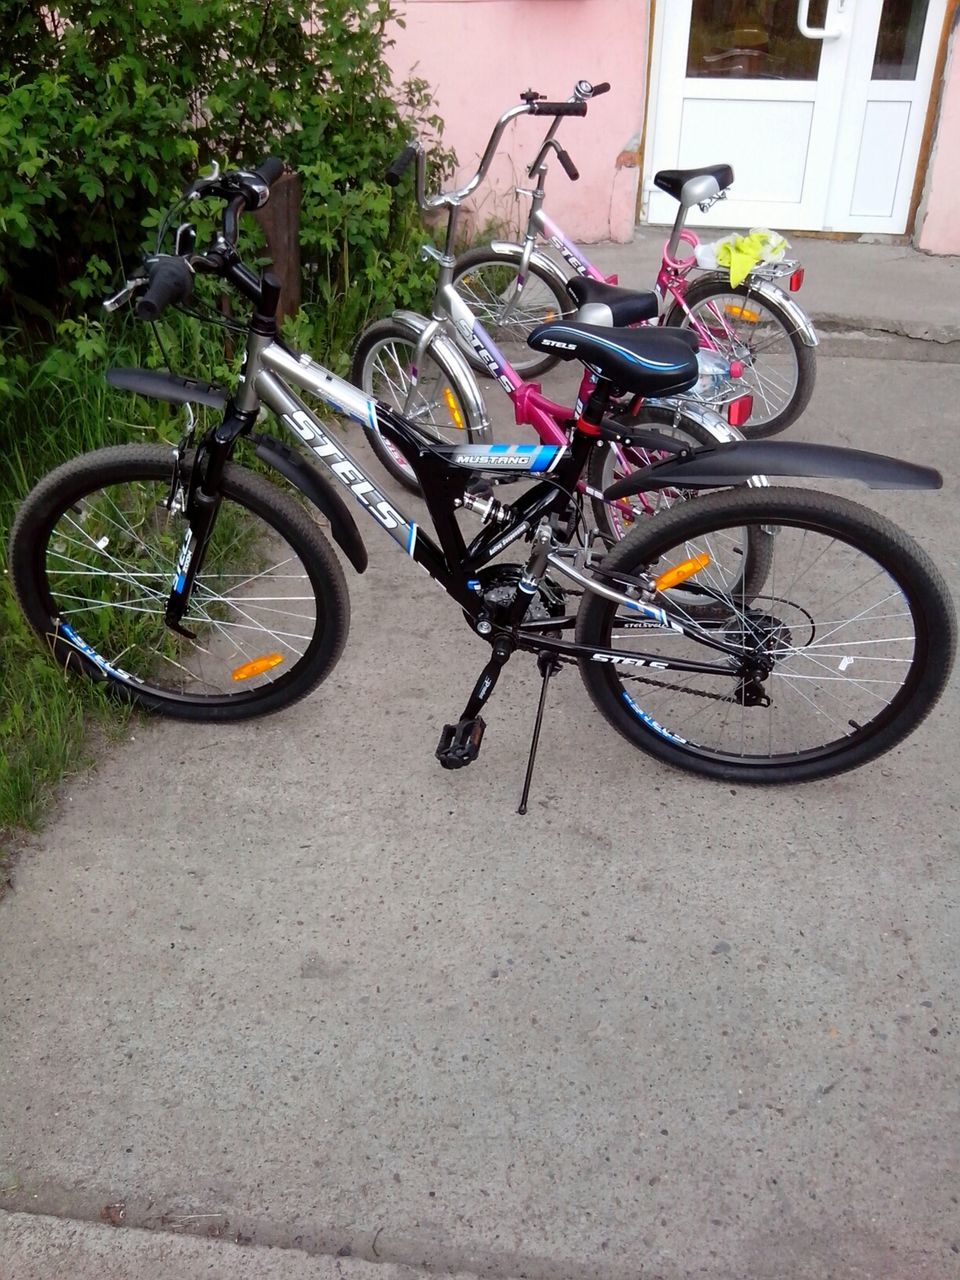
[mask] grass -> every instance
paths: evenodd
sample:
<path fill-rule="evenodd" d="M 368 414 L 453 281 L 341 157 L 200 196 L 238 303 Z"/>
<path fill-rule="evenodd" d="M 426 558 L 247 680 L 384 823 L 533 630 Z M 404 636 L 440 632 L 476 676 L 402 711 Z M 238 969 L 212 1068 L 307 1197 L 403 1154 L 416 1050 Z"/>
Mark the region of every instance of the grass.
<path fill-rule="evenodd" d="M 7 878 L 3 869 L 12 852 L 18 832 L 35 827 L 61 778 L 86 764 L 86 734 L 91 722 L 110 735 L 130 714 L 107 699 L 100 687 L 62 672 L 23 621 L 8 579 L 6 560 L 9 533 L 17 508 L 32 486 L 50 469 L 76 454 L 117 443 L 178 438 L 181 420 L 169 407 L 110 390 L 103 377 L 108 365 L 142 364 L 157 356 L 148 334 L 131 328 L 107 359 L 105 348 L 96 344 L 79 355 L 79 341 L 73 350 L 18 346 L 15 358 L 8 359 L 3 372 L 15 373 L 13 393 L 4 397 L 4 415 L 0 423 L 0 608 L 0 884 Z M 197 340 L 196 325 L 166 334 L 179 364 L 195 373 L 218 374 L 218 339 Z"/>
<path fill-rule="evenodd" d="M 183 418 L 177 408 L 111 390 L 103 379 L 108 366 L 167 366 L 149 329 L 119 315 L 111 320 L 107 331 L 87 321 L 66 321 L 56 345 L 30 344 L 21 333 L 0 333 L 0 617 L 0 883 L 19 831 L 35 827 L 59 781 L 85 763 L 85 732 L 92 722 L 108 733 L 127 716 L 98 686 L 62 673 L 22 620 L 5 568 L 9 533 L 18 505 L 44 474 L 70 457 L 112 444 L 178 439 Z M 290 324 L 294 344 L 345 373 L 354 334 L 366 321 L 391 309 L 371 302 L 377 291 L 366 282 L 351 289 L 349 298 L 321 295 Z M 231 377 L 222 332 L 167 312 L 158 329 L 173 369 L 219 381 Z M 404 260 L 387 264 L 398 279 L 410 277 L 395 302 L 421 308 L 429 295 L 433 273 Z M 199 410 L 198 435 L 209 423 L 212 410 Z M 261 466 L 248 452 L 245 462 L 256 470 Z"/>

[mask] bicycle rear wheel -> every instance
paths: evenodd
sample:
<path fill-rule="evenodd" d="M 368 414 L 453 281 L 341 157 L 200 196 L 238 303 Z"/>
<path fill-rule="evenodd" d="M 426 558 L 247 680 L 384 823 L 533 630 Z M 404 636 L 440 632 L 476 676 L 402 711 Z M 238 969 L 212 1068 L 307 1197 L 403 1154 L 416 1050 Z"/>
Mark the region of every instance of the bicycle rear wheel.
<path fill-rule="evenodd" d="M 881 516 L 843 499 L 794 489 L 741 489 L 710 494 L 640 524 L 603 561 L 605 571 L 656 578 L 684 563 L 689 571 L 680 593 L 666 588 L 655 598 L 668 612 L 664 625 L 639 620 L 596 594 L 585 595 L 578 617 L 577 640 L 592 647 L 615 649 L 620 657 L 581 658 L 581 675 L 597 708 L 631 743 L 664 762 L 714 778 L 757 783 L 798 782 L 831 776 L 866 763 L 893 747 L 915 729 L 934 706 L 947 682 L 955 651 L 956 625 L 952 604 L 936 565 L 901 531 Z M 759 528 L 774 544 L 762 591 L 744 591 L 751 536 Z M 696 621 L 696 614 L 680 602 L 698 587 L 719 611 L 699 621 L 701 639 L 677 632 L 669 623 Z M 684 659 L 710 665 L 707 672 L 656 669 L 656 664 Z M 711 638 L 730 646 L 727 655 L 709 646 Z"/>
<path fill-rule="evenodd" d="M 168 510 L 172 471 L 170 448 L 132 445 L 105 449 L 75 458 L 48 475 L 28 496 L 13 525 L 9 561 L 14 589 L 27 620 L 63 666 L 108 684 L 111 694 L 169 716 L 193 720 L 235 720 L 279 710 L 309 693 L 331 671 L 342 651 L 349 627 L 349 603 L 343 573 L 329 544 L 303 509 L 262 477 L 231 464 L 224 471 L 220 507 L 209 546 L 182 625 L 194 639 L 170 631 L 163 617 L 187 526 L 177 497 Z"/>
<path fill-rule="evenodd" d="M 765 438 L 783 431 L 803 413 L 813 394 L 816 376 L 815 348 L 806 345 L 788 311 L 772 297 L 759 295 L 748 283 L 734 287 L 716 278 L 708 277 L 694 282 L 687 290 L 683 300 L 691 315 L 678 303 L 668 312 L 665 323 L 671 326 L 692 327 L 691 314 L 706 331 L 714 348 L 732 360 L 744 363 L 743 389 L 753 395 L 753 410 L 749 421 L 740 428 L 747 438 Z"/>
<path fill-rule="evenodd" d="M 638 521 L 669 509 L 679 502 L 696 495 L 695 490 L 668 489 L 644 491 L 614 504 L 605 503 L 600 495 L 617 480 L 634 471 L 662 460 L 667 455 L 634 446 L 616 446 L 605 442 L 603 447 L 592 450 L 587 469 L 587 475 L 594 518 L 600 534 L 609 541 L 618 541 L 625 537 Z M 644 403 L 637 414 L 629 419 L 630 426 L 651 425 L 659 434 L 674 437 L 682 447 L 713 447 L 719 442 L 700 422 L 682 413 L 678 415 L 674 410 Z"/>

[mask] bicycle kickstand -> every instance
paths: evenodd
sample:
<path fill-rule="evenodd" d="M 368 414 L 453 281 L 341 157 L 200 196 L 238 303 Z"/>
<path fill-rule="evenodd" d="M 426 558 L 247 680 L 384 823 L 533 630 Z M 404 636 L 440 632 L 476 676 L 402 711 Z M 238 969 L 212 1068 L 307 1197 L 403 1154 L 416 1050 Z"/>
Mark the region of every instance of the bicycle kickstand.
<path fill-rule="evenodd" d="M 542 679 L 542 683 L 522 794 L 517 813 L 521 815 L 527 814 L 527 805 L 541 729 L 549 680 L 560 671 L 561 664 L 548 653 L 539 653 L 538 658 L 538 666 Z"/>

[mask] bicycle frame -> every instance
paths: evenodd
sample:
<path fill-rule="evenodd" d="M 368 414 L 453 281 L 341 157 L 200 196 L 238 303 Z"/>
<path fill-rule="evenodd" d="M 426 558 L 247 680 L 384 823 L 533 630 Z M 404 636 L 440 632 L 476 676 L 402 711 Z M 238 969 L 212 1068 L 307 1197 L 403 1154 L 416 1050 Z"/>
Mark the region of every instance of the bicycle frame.
<path fill-rule="evenodd" d="M 269 338 L 250 333 L 243 379 L 236 396 L 237 412 L 254 415 L 262 402 L 270 408 L 300 445 L 304 445 L 357 504 L 459 604 L 477 630 L 486 635 L 495 628 L 483 626 L 487 608 L 477 574 L 510 543 L 531 532 L 543 518 L 566 507 L 593 440 L 579 432 L 564 446 L 508 445 L 478 446 L 436 445 L 420 437 L 414 425 L 309 358 L 295 354 Z M 363 468 L 340 442 L 336 442 L 287 383 L 315 395 L 337 412 L 359 422 L 368 431 L 378 430 L 402 452 L 420 482 L 437 540 L 384 496 Z M 680 658 L 667 661 L 564 641 L 543 632 L 573 626 L 573 616 L 521 626 L 531 596 L 519 588 L 514 609 L 517 647 L 573 659 L 580 658 L 672 670 L 730 675 L 729 663 L 718 665 Z M 506 522 L 484 526 L 468 547 L 456 520 L 455 511 L 466 506 L 465 485 L 477 468 L 550 475 L 509 506 Z M 668 610 L 590 579 L 561 552 L 551 548 L 546 562 L 582 588 L 602 594 L 646 621 L 694 637 L 706 647 L 736 657 L 740 651 L 694 624 L 670 616 Z"/>
<path fill-rule="evenodd" d="M 564 406 L 544 395 L 538 384 L 525 382 L 505 357 L 475 314 L 457 291 L 453 277 L 455 258 L 452 251 L 459 207 L 455 203 L 450 209 L 445 250 L 441 254 L 431 246 L 423 246 L 422 253 L 438 261 L 438 281 L 434 296 L 430 324 L 422 331 L 414 356 L 416 368 L 422 367 L 425 353 L 444 325 L 453 325 L 462 340 L 468 344 L 512 401 L 517 425 L 531 425 L 544 445 L 568 445 L 573 421 L 579 417 L 596 381 L 596 375 L 584 368 L 575 406 Z M 731 430 L 715 412 L 695 400 L 668 398 L 649 399 L 651 404 L 679 410 L 694 418 L 721 444 L 742 438 Z M 593 497 L 602 497 L 580 477 L 576 485 Z M 624 464 L 622 448 L 613 445 L 618 456 Z"/>
<path fill-rule="evenodd" d="M 546 165 L 542 162 L 553 135 L 550 131 L 529 174 L 538 176 L 537 188 L 516 188 L 516 194 L 530 198 L 531 206 L 524 238 L 518 275 L 523 280 L 540 236 L 560 254 L 566 264 L 578 275 L 608 284 L 618 284 L 618 275 L 606 276 L 544 211 Z M 659 315 L 655 323 L 662 323 L 673 301 L 680 307 L 705 348 L 715 350 L 717 345 L 708 328 L 692 313 L 685 300 L 690 273 L 697 268 L 695 253 L 699 240 L 695 233 L 684 227 L 685 210 L 681 204 L 669 239 L 664 244 L 660 267 L 654 287 L 659 303 Z M 796 262 L 760 265 L 748 275 L 761 298 L 778 276 L 789 274 L 796 268 Z M 805 345 L 818 346 L 816 335 L 808 319 L 790 297 L 777 288 L 777 299 L 790 313 Z M 736 333 L 716 307 L 709 308 L 717 324 L 721 325 L 728 340 L 736 340 Z M 508 248 L 505 242 L 493 242 L 493 250 Z M 679 256 L 682 245 L 690 250 L 685 256 Z"/>

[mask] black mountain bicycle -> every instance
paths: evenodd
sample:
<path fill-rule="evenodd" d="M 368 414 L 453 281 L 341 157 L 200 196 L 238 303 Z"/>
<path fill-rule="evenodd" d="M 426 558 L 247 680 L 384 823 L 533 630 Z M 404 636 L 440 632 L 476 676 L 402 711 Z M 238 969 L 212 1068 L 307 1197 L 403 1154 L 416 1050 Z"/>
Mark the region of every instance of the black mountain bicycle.
<path fill-rule="evenodd" d="M 75 457 L 45 477 L 27 497 L 14 523 L 8 563 L 23 613 L 63 666 L 104 682 L 117 696 L 166 715 L 195 720 L 233 720 L 279 710 L 307 694 L 331 672 L 346 642 L 350 609 L 343 568 L 309 512 L 314 505 L 328 517 L 337 544 L 358 573 L 366 567 L 366 549 L 342 496 L 343 491 L 449 594 L 468 626 L 490 643 L 491 654 L 457 722 L 445 726 L 436 755 L 446 768 L 462 767 L 476 758 L 485 728 L 482 713 L 503 666 L 518 649 L 537 655 L 542 685 L 521 810 L 525 807 L 548 682 L 563 664 L 576 663 L 595 706 L 627 740 L 663 761 L 719 779 L 772 783 L 821 778 L 862 764 L 891 748 L 921 723 L 945 688 L 955 649 L 954 612 L 936 565 L 890 521 L 849 501 L 804 489 L 757 487 L 718 491 L 644 521 L 610 552 L 577 543 L 583 519 L 576 484 L 594 450 L 651 437 L 607 420 L 604 409 L 615 394 L 658 395 L 690 386 L 699 374 L 691 343 L 665 330 L 614 330 L 566 322 L 540 327 L 530 338 L 533 348 L 590 364 L 599 379 L 568 446 L 439 444 L 404 418 L 276 339 L 277 280 L 247 270 L 235 248 L 239 215 L 264 204 L 283 164 L 274 161 L 197 180 L 183 198 L 220 196 L 227 208 L 209 251 L 195 254 L 189 227 L 181 227 L 174 255 L 154 255 L 108 306 L 131 300 L 144 320 L 189 299 L 195 272 L 219 275 L 253 303 L 241 375 L 230 393 L 190 379 L 147 370 L 113 370 L 112 383 L 166 401 L 222 405 L 224 418 L 195 444 L 189 431 L 177 447 L 126 445 Z M 674 455 L 611 486 L 610 499 L 657 487 L 706 488 L 739 484 L 756 474 L 852 476 L 878 487 L 940 487 L 940 476 L 930 469 L 858 451 L 780 442 L 743 442 L 682 453 L 668 436 L 652 446 Z M 294 391 L 296 387 L 390 441 L 408 461 L 422 488 L 435 537 L 398 509 Z M 472 490 L 476 473 L 533 481 L 508 503 Z M 241 443 L 295 486 L 297 498 L 233 460 Z M 299 449 L 257 430 L 262 405 L 272 411 Z M 565 105 L 536 102 L 530 112 L 545 115 Z M 505 563 L 502 552 L 523 542 L 523 555 Z"/>

